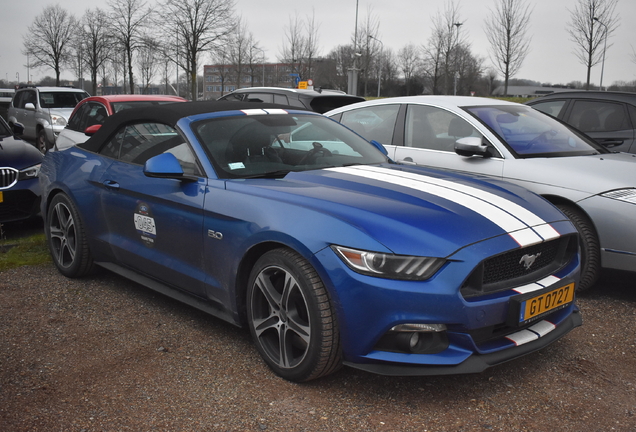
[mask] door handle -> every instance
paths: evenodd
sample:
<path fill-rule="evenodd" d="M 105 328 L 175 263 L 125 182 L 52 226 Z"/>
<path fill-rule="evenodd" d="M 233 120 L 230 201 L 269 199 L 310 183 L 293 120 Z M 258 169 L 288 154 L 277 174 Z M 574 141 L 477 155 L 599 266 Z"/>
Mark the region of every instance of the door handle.
<path fill-rule="evenodd" d="M 115 181 L 109 180 L 107 180 L 103 182 L 103 185 L 108 189 L 114 190 L 118 190 L 120 187 L 120 185 Z"/>

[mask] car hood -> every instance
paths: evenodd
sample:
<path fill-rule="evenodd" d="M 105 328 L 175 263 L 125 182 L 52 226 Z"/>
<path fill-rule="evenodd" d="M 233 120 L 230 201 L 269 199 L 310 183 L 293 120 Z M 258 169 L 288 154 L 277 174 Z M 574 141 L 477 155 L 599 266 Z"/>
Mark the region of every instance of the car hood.
<path fill-rule="evenodd" d="M 531 158 L 515 160 L 514 164 L 505 164 L 504 179 L 514 180 L 559 187 L 595 195 L 611 190 L 636 187 L 636 155 L 625 153 L 610 153 L 597 155 L 545 158 Z"/>
<path fill-rule="evenodd" d="M 327 215 L 335 221 L 333 231 L 337 231 L 336 224 L 343 222 L 379 242 L 394 253 L 446 257 L 465 246 L 498 236 L 505 237 L 509 248 L 524 246 L 559 237 L 558 229 L 570 232 L 569 222 L 556 227 L 552 223 L 565 220 L 564 215 L 546 201 L 524 189 L 513 185 L 475 180 L 457 174 L 423 168 L 388 165 L 380 166 L 359 166 L 290 173 L 282 180 L 251 180 L 239 182 L 228 181 L 228 189 L 237 189 Z M 330 230 L 323 227 L 307 227 L 320 233 L 324 242 L 347 244 L 345 239 L 332 239 Z M 257 193 L 243 188 L 259 188 Z"/>
<path fill-rule="evenodd" d="M 37 164 L 42 162 L 43 156 L 34 146 L 29 144 L 22 140 L 11 137 L 2 137 L 0 140 L 0 166 L 5 167 L 12 167 L 20 170 Z"/>

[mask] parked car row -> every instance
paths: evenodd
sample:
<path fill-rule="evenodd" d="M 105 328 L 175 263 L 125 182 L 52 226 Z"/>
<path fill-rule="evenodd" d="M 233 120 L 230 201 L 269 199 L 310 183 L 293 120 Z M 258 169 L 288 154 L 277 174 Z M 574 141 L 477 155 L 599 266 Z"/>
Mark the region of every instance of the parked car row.
<path fill-rule="evenodd" d="M 82 277 L 101 266 L 250 331 L 261 357 L 277 375 L 300 382 L 326 376 L 344 365 L 386 375 L 429 375 L 477 372 L 545 347 L 581 324 L 574 291 L 591 287 L 602 267 L 632 270 L 636 253 L 629 226 L 636 201 L 633 167 L 636 155 L 612 152 L 567 124 L 527 106 L 489 99 L 458 97 L 407 97 L 364 102 L 333 92 L 314 93 L 257 88 L 237 92 L 221 101 L 189 102 L 133 96 L 83 98 L 45 156 L 39 174 L 40 208 L 50 251 L 58 271 L 69 277 Z M 335 103 L 341 105 L 322 115 L 316 113 Z"/>

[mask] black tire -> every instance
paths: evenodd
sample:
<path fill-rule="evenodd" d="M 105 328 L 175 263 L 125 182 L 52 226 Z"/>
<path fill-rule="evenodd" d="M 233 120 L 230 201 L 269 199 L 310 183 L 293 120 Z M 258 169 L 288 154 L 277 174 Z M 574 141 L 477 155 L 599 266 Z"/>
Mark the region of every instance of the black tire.
<path fill-rule="evenodd" d="M 569 205 L 556 205 L 572 222 L 579 233 L 581 254 L 581 278 L 577 290 L 582 292 L 588 290 L 594 286 L 600 275 L 601 270 L 600 247 L 598 236 L 589 218 L 579 210 Z"/>
<path fill-rule="evenodd" d="M 36 141 L 36 146 L 40 152 L 44 154 L 49 148 L 48 141 L 46 137 L 46 133 L 44 129 L 40 129 L 37 134 Z"/>
<path fill-rule="evenodd" d="M 54 197 L 48 208 L 47 217 L 45 228 L 49 249 L 55 265 L 62 274 L 72 278 L 85 276 L 93 270 L 94 265 L 83 225 L 78 212 L 71 200 L 64 194 L 60 193 Z"/>
<path fill-rule="evenodd" d="M 341 351 L 339 331 L 335 312 L 328 293 L 318 274 L 308 261 L 294 251 L 287 249 L 275 249 L 263 255 L 256 263 L 251 272 L 247 293 L 247 313 L 248 325 L 258 351 L 271 369 L 285 379 L 297 382 L 309 381 L 333 373 L 341 367 Z"/>

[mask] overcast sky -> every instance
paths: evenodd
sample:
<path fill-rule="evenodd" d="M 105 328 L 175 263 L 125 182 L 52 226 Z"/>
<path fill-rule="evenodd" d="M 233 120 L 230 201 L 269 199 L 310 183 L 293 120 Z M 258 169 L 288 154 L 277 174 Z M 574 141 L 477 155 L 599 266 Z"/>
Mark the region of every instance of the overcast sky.
<path fill-rule="evenodd" d="M 325 55 L 334 47 L 349 43 L 355 27 L 356 0 L 320 0 L 315 2 L 282 0 L 236 0 L 236 10 L 266 53 L 267 61 L 276 61 L 280 54 L 286 28 L 290 25 L 288 20 L 297 13 L 302 18 L 314 14 L 319 30 L 320 55 Z M 571 12 L 578 0 L 529 0 L 534 6 L 528 33 L 531 37 L 531 49 L 516 77 L 554 84 L 563 84 L 576 80 L 585 82 L 586 76 L 585 68 L 574 55 L 575 45 L 570 41 L 567 30 Z M 362 26 L 369 10 L 380 21 L 379 38 L 386 48 L 391 47 L 395 52 L 409 43 L 420 45 L 426 43 L 431 33 L 431 17 L 442 11 L 447 0 L 358 0 L 358 26 Z M 0 21 L 3 36 L 0 40 L 0 78 L 15 81 L 18 73 L 21 81 L 25 81 L 27 76 L 26 57 L 21 54 L 24 36 L 34 17 L 42 12 L 45 7 L 57 3 L 49 0 L 29 0 L 24 3 L 20 1 L 1 0 L 2 10 Z M 636 48 L 636 0 L 619 0 L 617 11 L 620 18 L 619 27 L 608 42 L 603 80 L 605 86 L 617 81 L 636 81 L 636 65 L 633 59 L 633 52 Z M 496 0 L 455 0 L 460 7 L 461 30 L 470 42 L 473 54 L 486 58 L 485 65 L 490 65 L 488 54 L 489 47 L 484 32 L 484 23 Z M 87 8 L 107 8 L 106 0 L 58 0 L 60 5 L 78 17 L 82 16 Z M 47 75 L 55 77 L 52 69 L 39 68 L 29 70 L 31 80 L 36 81 Z M 601 64 L 593 68 L 591 80 L 598 85 L 601 74 Z M 62 78 L 73 78 L 71 71 L 63 71 Z M 158 0 L 146 0 L 150 6 Z"/>

